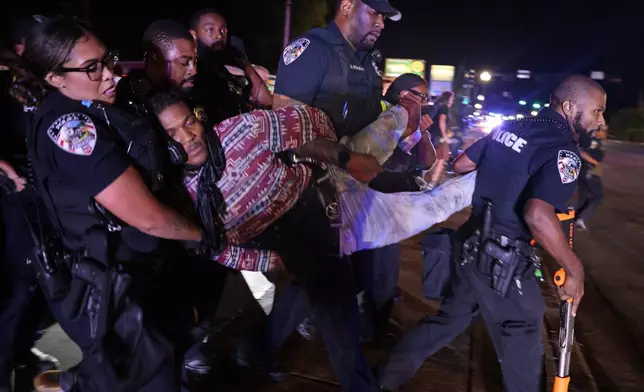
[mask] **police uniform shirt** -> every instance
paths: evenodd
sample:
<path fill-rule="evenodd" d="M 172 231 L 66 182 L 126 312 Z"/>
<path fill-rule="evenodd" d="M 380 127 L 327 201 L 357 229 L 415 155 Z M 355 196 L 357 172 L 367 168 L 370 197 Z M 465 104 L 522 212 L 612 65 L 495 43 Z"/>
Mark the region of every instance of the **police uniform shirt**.
<path fill-rule="evenodd" d="M 276 77 L 275 94 L 281 94 L 308 105 L 322 109 L 333 121 L 338 138 L 356 133 L 376 119 L 381 110 L 380 101 L 382 93 L 382 84 L 379 70 L 375 61 L 369 53 L 361 51 L 356 52 L 342 35 L 335 22 L 331 22 L 327 28 L 313 29 L 291 43 L 284 49 L 279 65 Z"/>
<path fill-rule="evenodd" d="M 40 182 L 44 183 L 56 211 L 52 211 L 58 218 L 63 234 L 65 245 L 74 250 L 82 246 L 82 237 L 88 227 L 101 223 L 88 208 L 90 200 L 123 174 L 131 163 L 123 148 L 119 148 L 109 128 L 105 122 L 90 115 L 81 103 L 70 99 L 57 92 L 50 92 L 38 109 L 30 151 L 35 157 L 34 170 Z"/>
<path fill-rule="evenodd" d="M 538 117 L 506 122 L 468 148 L 465 153 L 477 165 L 478 171 L 473 199 L 473 208 L 475 213 L 481 214 L 483 210 L 483 198 L 489 198 L 494 204 L 493 212 L 494 228 L 497 233 L 510 237 L 529 240 L 531 236 L 523 219 L 523 209 L 526 201 L 533 198 L 541 200 L 551 205 L 558 211 L 563 212 L 567 211 L 567 204 L 574 193 L 582 164 L 579 152 L 571 130 L 563 117 L 550 108 L 544 108 Z"/>

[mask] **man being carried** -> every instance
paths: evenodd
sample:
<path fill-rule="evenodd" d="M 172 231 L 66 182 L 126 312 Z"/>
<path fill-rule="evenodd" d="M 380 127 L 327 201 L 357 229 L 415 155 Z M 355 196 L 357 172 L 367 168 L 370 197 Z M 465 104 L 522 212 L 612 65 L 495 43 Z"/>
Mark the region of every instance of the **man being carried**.
<path fill-rule="evenodd" d="M 289 150 L 297 151 L 296 162 L 307 156 L 327 165 L 334 190 L 341 189 L 339 200 L 341 249 L 339 253 L 346 255 L 359 251 L 398 242 L 448 218 L 452 214 L 470 205 L 474 175 L 456 179 L 441 187 L 443 191 L 390 194 L 383 194 L 370 189 L 365 185 L 381 169 L 373 156 L 344 150 L 336 158 L 319 147 L 335 141 L 334 131 L 328 117 L 320 109 L 304 106 L 295 106 L 269 111 L 256 111 L 226 120 L 215 127 L 215 132 L 221 141 L 228 166 L 221 177 L 215 181 L 223 194 L 226 206 L 221 216 L 230 244 L 223 253 L 215 256 L 216 260 L 234 269 L 244 270 L 267 271 L 279 264 L 279 256 L 274 252 L 252 248 L 246 245 L 297 205 L 298 199 L 312 187 L 319 187 L 322 181 L 316 180 L 314 165 L 299 163 L 285 164 L 276 154 Z M 195 201 L 202 197 L 206 185 L 200 183 L 209 165 L 210 139 L 215 136 L 206 133 L 202 124 L 179 96 L 172 94 L 158 94 L 151 99 L 151 106 L 168 135 L 187 150 L 189 169 L 185 171 L 184 184 Z M 367 127 L 360 135 L 375 129 Z"/>

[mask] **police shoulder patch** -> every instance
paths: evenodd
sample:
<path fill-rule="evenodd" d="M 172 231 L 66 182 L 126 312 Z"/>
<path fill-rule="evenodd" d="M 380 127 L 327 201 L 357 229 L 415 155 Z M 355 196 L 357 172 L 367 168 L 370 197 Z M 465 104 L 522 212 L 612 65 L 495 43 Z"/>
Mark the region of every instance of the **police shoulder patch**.
<path fill-rule="evenodd" d="M 310 40 L 306 38 L 299 38 L 291 43 L 284 49 L 283 54 L 283 60 L 285 65 L 288 65 L 294 62 L 297 58 L 301 56 L 304 51 L 308 48 L 310 44 Z"/>
<path fill-rule="evenodd" d="M 567 184 L 571 183 L 575 181 L 579 175 L 581 168 L 582 164 L 581 160 L 576 153 L 566 150 L 559 150 L 557 160 L 557 165 L 560 177 L 563 184 Z"/>
<path fill-rule="evenodd" d="M 69 153 L 82 156 L 90 156 L 93 152 L 95 148 L 97 139 L 97 131 L 95 126 L 90 117 L 82 113 L 70 113 L 62 116 L 52 123 L 47 132 L 50 139 L 61 149 Z"/>

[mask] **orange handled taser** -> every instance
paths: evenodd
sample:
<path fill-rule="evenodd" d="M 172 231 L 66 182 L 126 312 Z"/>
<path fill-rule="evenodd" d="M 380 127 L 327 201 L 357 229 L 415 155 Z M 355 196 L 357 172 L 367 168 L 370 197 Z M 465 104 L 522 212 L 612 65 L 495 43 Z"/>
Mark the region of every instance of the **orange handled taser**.
<path fill-rule="evenodd" d="M 570 379 L 569 371 L 571 355 L 574 342 L 574 326 L 575 318 L 572 313 L 572 304 L 573 300 L 561 301 L 560 308 L 560 320 L 559 343 L 559 354 L 557 372 L 554 382 L 553 392 L 567 392 Z M 554 276 L 554 283 L 560 287 L 565 283 L 566 275 L 564 269 L 559 269 Z"/>
<path fill-rule="evenodd" d="M 572 307 L 573 299 L 560 302 L 560 320 L 559 343 L 559 354 L 557 372 L 554 382 L 553 392 L 567 392 L 570 380 L 569 369 L 572 350 L 574 343 L 574 326 L 575 318 L 572 313 Z M 572 249 L 573 244 L 574 228 L 574 219 L 575 215 L 573 207 L 569 207 L 569 214 L 559 214 L 559 218 L 563 224 L 568 226 L 566 231 L 569 236 L 569 244 Z M 560 287 L 564 285 L 566 278 L 566 274 L 563 269 L 559 269 L 554 276 L 554 282 L 556 286 Z"/>

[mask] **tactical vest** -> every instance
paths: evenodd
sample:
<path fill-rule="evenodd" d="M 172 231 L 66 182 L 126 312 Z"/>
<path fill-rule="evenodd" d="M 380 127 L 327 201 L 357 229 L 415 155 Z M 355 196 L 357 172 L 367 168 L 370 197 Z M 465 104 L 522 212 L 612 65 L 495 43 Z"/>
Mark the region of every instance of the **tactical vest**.
<path fill-rule="evenodd" d="M 49 124 L 42 124 L 44 118 L 54 112 L 61 115 L 68 113 L 84 113 L 96 124 L 100 124 L 111 133 L 111 139 L 131 157 L 131 165 L 137 169 L 142 178 L 153 194 L 159 195 L 163 189 L 164 182 L 162 162 L 158 140 L 150 125 L 143 117 L 128 113 L 109 105 L 89 102 L 75 102 L 62 97 L 52 97 L 56 102 L 38 110 L 34 113 L 27 141 L 31 160 L 39 191 L 43 197 L 55 225 L 61 233 L 64 245 L 72 250 L 78 250 L 83 244 L 83 233 L 90 227 L 97 225 L 106 225 L 111 232 L 120 232 L 121 239 L 132 251 L 145 253 L 154 251 L 159 245 L 159 239 L 145 234 L 120 222 L 91 198 L 87 199 L 75 190 L 48 177 L 47 163 L 41 161 L 36 148 L 36 138 L 47 137 L 46 130 Z M 50 116 L 55 120 L 60 115 Z"/>
<path fill-rule="evenodd" d="M 329 46 L 335 55 L 323 79 L 317 95 L 312 105 L 325 111 L 333 120 L 338 138 L 345 136 L 351 136 L 375 120 L 381 112 L 382 82 L 377 70 L 377 64 L 370 54 L 365 57 L 362 64 L 349 44 L 335 45 L 327 41 L 324 35 L 325 30 L 312 30 L 309 35 Z"/>

